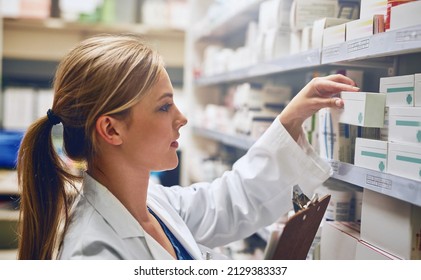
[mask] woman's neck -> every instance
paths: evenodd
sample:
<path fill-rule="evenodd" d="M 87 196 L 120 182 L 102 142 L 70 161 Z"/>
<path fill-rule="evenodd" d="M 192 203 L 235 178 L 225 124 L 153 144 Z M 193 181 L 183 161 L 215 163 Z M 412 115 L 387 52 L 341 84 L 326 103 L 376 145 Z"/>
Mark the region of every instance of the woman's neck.
<path fill-rule="evenodd" d="M 149 171 L 138 170 L 134 171 L 121 165 L 110 166 L 107 164 L 99 164 L 87 170 L 87 172 L 100 183 L 104 186 L 115 196 L 140 223 L 143 221 L 148 221 L 150 218 L 147 208 L 147 199 L 148 187 L 150 175 Z"/>

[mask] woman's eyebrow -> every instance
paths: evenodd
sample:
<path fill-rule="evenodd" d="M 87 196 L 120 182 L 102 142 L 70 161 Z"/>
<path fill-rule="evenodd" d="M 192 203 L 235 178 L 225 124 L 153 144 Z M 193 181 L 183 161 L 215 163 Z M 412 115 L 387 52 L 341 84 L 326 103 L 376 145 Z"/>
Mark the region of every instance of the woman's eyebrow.
<path fill-rule="evenodd" d="M 158 101 L 169 97 L 169 98 L 173 98 L 173 93 L 166 93 L 162 95 L 161 95 L 158 100 Z"/>

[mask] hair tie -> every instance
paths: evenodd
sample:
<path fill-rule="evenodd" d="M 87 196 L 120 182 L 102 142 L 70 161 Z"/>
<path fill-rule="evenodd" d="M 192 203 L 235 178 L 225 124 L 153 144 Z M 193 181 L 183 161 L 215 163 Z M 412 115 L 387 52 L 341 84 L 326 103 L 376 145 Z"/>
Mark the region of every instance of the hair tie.
<path fill-rule="evenodd" d="M 48 109 L 47 114 L 48 119 L 51 124 L 54 125 L 59 124 L 61 121 L 60 117 L 59 117 L 55 114 L 54 113 L 51 109 Z"/>

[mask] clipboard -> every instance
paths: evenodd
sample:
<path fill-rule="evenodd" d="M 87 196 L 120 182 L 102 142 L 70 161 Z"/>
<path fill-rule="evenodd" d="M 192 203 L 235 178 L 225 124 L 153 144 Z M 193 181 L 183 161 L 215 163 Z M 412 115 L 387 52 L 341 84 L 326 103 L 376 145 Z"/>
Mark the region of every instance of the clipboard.
<path fill-rule="evenodd" d="M 273 253 L 266 259 L 277 260 L 305 260 L 307 256 L 315 236 L 328 206 L 331 196 L 326 194 L 323 198 L 313 201 L 305 208 L 300 210 L 288 219 L 278 240 L 273 249 Z"/>

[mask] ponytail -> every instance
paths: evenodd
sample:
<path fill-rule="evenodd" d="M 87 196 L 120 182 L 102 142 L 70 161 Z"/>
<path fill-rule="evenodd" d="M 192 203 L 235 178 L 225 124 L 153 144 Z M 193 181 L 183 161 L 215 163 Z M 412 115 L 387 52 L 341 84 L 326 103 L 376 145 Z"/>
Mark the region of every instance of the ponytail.
<path fill-rule="evenodd" d="M 65 171 L 63 163 L 55 151 L 52 141 L 51 132 L 53 124 L 44 116 L 30 126 L 23 139 L 19 150 L 17 167 L 19 184 L 21 193 L 20 204 L 18 259 L 52 259 L 57 243 L 62 219 L 64 218 L 64 229 L 68 226 L 69 208 L 66 187 L 67 183 L 71 183 L 76 177 Z"/>

